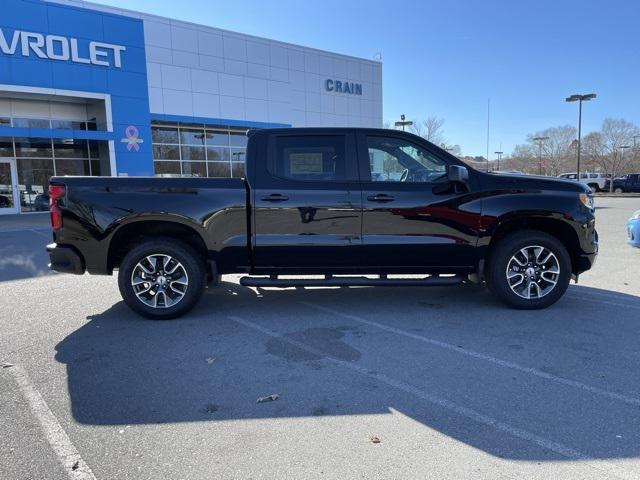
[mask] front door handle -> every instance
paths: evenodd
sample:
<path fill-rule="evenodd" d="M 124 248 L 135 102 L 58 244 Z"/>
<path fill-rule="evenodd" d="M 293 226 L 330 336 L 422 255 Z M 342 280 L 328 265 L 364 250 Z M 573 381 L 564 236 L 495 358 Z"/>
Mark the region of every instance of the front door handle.
<path fill-rule="evenodd" d="M 261 197 L 261 201 L 276 202 L 286 201 L 290 198 L 288 196 L 277 193 L 276 193 Z"/>
<path fill-rule="evenodd" d="M 386 194 L 377 194 L 372 196 L 368 196 L 367 199 L 368 201 L 379 202 L 386 202 L 393 201 L 394 197 L 390 195 Z"/>

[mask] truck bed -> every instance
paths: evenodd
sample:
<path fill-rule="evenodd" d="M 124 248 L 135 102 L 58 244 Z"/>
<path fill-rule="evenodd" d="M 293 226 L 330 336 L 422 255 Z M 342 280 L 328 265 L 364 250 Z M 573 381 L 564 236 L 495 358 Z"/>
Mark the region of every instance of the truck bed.
<path fill-rule="evenodd" d="M 109 271 L 111 267 L 106 264 L 108 255 L 105 246 L 111 243 L 112 238 L 133 222 L 147 222 L 142 228 L 152 228 L 162 222 L 172 222 L 193 230 L 200 238 L 213 259 L 225 250 L 224 257 L 238 265 L 248 265 L 248 239 L 247 186 L 244 179 L 141 177 L 53 177 L 51 184 L 65 184 L 67 195 L 63 206 L 64 228 L 55 233 L 54 241 L 59 244 L 76 245 L 80 243 L 90 254 L 85 256 L 87 270 L 92 273 Z"/>

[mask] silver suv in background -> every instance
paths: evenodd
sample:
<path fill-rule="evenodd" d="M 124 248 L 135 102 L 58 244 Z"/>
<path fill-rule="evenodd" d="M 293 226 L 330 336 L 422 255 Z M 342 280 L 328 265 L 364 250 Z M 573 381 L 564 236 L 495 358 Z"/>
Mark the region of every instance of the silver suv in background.
<path fill-rule="evenodd" d="M 580 175 L 580 183 L 587 185 L 591 188 L 592 191 L 596 192 L 609 190 L 609 184 L 611 175 L 603 173 L 596 173 L 582 172 Z M 573 172 L 571 173 L 564 173 L 558 176 L 562 178 L 568 179 L 575 180 L 577 179 L 577 173 Z"/>

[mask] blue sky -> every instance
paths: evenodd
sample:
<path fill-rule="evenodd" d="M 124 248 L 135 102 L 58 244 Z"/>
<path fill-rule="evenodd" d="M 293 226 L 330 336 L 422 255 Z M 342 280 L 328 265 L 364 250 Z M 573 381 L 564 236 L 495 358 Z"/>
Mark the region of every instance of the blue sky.
<path fill-rule="evenodd" d="M 311 1 L 277 0 L 212 1 L 208 0 L 99 0 L 104 3 L 366 58 L 382 53 L 383 65 L 384 119 L 396 120 L 402 112 L 409 118 L 423 119 L 434 114 L 445 119 L 445 134 L 450 143 L 460 144 L 464 154 L 484 155 L 486 150 L 486 120 L 487 98 L 491 98 L 491 153 L 499 149 L 509 152 L 515 144 L 524 142 L 527 133 L 553 126 L 577 123 L 577 104 L 566 104 L 563 99 L 570 94 L 597 92 L 598 98 L 584 107 L 583 130 L 597 130 L 605 117 L 624 118 L 640 125 L 640 6 L 636 1 L 552 0 L 439 1 L 425 0 L 384 1 L 334 0 Z"/>

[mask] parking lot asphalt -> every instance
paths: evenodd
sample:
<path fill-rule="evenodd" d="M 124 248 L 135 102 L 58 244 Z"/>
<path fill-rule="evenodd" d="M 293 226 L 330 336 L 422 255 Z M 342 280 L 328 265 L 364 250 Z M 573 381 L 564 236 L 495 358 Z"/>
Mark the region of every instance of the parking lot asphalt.
<path fill-rule="evenodd" d="M 444 288 L 353 288 L 251 289 L 238 286 L 238 276 L 224 276 L 222 286 L 209 289 L 200 304 L 185 319 L 163 322 L 144 320 L 131 313 L 120 300 L 115 278 L 48 274 L 41 249 L 51 238 L 38 228 L 0 229 L 0 362 L 13 365 L 0 369 L 0 479 L 150 479 L 415 478 L 640 479 L 640 250 L 626 246 L 625 221 L 640 205 L 636 198 L 597 198 L 597 223 L 601 244 L 598 262 L 555 306 L 543 311 L 514 311 L 500 305 L 479 285 Z M 277 393 L 278 399 L 258 404 L 256 399 Z"/>

